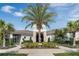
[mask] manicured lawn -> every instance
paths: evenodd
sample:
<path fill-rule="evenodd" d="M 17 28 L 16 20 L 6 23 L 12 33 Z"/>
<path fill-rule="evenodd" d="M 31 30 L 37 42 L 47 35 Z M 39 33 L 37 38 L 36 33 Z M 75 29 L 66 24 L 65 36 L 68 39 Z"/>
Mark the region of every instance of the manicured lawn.
<path fill-rule="evenodd" d="M 0 56 L 27 56 L 29 54 L 17 53 L 0 53 Z"/>
<path fill-rule="evenodd" d="M 60 44 L 63 46 L 71 48 L 79 48 L 79 44 L 75 44 L 77 45 L 74 47 L 72 45 L 68 44 Z"/>
<path fill-rule="evenodd" d="M 79 56 L 79 52 L 67 52 L 65 53 L 54 53 L 55 56 Z"/>

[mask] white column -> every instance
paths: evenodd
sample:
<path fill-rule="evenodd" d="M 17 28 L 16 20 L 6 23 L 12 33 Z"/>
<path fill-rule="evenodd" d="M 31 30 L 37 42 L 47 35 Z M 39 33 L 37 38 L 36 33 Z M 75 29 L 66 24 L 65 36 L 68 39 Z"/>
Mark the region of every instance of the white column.
<path fill-rule="evenodd" d="M 48 42 L 47 35 L 46 34 L 46 30 L 43 35 L 44 35 L 44 42 Z"/>
<path fill-rule="evenodd" d="M 36 42 L 36 32 L 34 30 L 32 40 L 34 42 Z"/>
<path fill-rule="evenodd" d="M 3 47 L 5 47 L 5 38 L 3 38 Z"/>
<path fill-rule="evenodd" d="M 13 37 L 13 34 L 10 34 L 10 39 L 14 38 Z"/>
<path fill-rule="evenodd" d="M 52 36 L 51 34 L 51 39 L 49 40 L 54 41 L 55 37 L 54 33 Z"/>
<path fill-rule="evenodd" d="M 21 47 L 22 39 L 25 37 L 21 35 L 20 41 L 20 45 Z"/>

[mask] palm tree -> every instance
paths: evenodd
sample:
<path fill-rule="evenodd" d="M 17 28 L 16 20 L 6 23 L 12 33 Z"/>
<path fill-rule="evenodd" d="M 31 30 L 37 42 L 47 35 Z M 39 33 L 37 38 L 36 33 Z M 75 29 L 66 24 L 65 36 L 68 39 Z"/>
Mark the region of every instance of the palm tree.
<path fill-rule="evenodd" d="M 3 41 L 3 47 L 5 47 L 5 34 L 10 33 L 13 31 L 14 31 L 13 25 L 8 23 L 9 24 L 5 23 L 1 18 L 0 23 L 0 32 L 1 36 L 0 36 Z"/>
<path fill-rule="evenodd" d="M 49 27 L 49 22 L 52 22 L 53 20 L 51 18 L 56 15 L 54 14 L 56 13 L 48 12 L 47 11 L 49 7 L 49 4 L 36 4 L 34 5 L 30 4 L 27 8 L 23 9 L 23 12 L 26 13 L 26 16 L 23 17 L 22 20 L 28 22 L 29 20 L 30 24 L 26 25 L 26 28 L 29 26 L 33 27 L 31 26 L 36 25 L 37 28 L 39 32 L 39 42 L 41 42 L 40 34 L 41 30 L 43 27 L 42 25 L 44 25 L 48 27 Z"/>
<path fill-rule="evenodd" d="M 3 28 L 5 23 L 1 18 L 0 21 L 0 38 L 3 43 L 2 38 L 3 40 Z"/>
<path fill-rule="evenodd" d="M 15 32 L 15 30 L 12 24 L 10 23 L 6 24 L 6 25 L 5 29 L 6 27 L 5 32 L 6 35 L 12 33 L 14 30 Z M 11 45 L 12 40 L 11 42 L 11 40 L 13 39 L 9 39 L 10 47 Z"/>
<path fill-rule="evenodd" d="M 75 21 L 71 21 L 67 24 L 68 28 L 68 31 L 73 34 L 73 47 L 77 46 L 76 45 L 75 34 L 77 30 L 78 32 L 79 28 L 79 22 Z"/>
<path fill-rule="evenodd" d="M 55 41 L 59 41 L 59 42 L 64 43 L 60 41 L 63 41 L 66 37 L 67 36 L 65 36 L 67 32 L 67 29 L 65 28 L 61 28 L 63 29 L 56 29 L 54 33 L 55 37 Z"/>

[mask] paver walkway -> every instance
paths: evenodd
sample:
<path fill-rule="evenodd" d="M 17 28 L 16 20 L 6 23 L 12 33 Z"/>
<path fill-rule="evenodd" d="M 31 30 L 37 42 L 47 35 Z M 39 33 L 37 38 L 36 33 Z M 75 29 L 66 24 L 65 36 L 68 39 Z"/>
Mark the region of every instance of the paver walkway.
<path fill-rule="evenodd" d="M 62 52 L 67 52 L 67 51 L 60 49 L 21 49 L 17 52 L 20 53 L 28 53 L 28 56 L 54 56 L 53 53 L 62 53 L 60 52 L 64 53 Z"/>
<path fill-rule="evenodd" d="M 74 52 L 78 51 L 78 48 L 70 48 L 62 46 L 59 46 L 59 48 L 67 51 L 72 52 L 73 51 Z"/>
<path fill-rule="evenodd" d="M 13 48 L 7 49 L 0 49 L 0 53 L 4 53 L 14 51 L 18 51 L 18 53 L 25 53 L 29 55 L 27 56 L 54 56 L 53 53 L 62 53 L 66 52 L 70 51 L 68 52 L 73 51 L 77 51 L 79 49 L 65 47 L 63 46 L 59 46 L 59 49 L 52 49 L 54 48 L 50 49 L 51 48 L 47 49 L 41 49 L 43 48 L 39 49 L 40 48 L 36 49 L 19 49 L 22 47 L 18 46 Z"/>

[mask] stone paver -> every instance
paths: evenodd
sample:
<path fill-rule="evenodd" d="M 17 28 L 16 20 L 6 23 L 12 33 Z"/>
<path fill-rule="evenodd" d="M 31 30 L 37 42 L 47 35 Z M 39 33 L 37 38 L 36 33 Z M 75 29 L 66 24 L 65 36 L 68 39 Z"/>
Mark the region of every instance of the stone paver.
<path fill-rule="evenodd" d="M 29 55 L 27 56 L 54 56 L 53 53 L 61 53 L 73 51 L 77 51 L 79 49 L 65 47 L 63 46 L 59 46 L 59 49 L 52 49 L 54 48 L 50 49 L 44 49 L 40 48 L 36 49 L 19 49 L 22 47 L 18 46 L 13 48 L 7 49 L 0 49 L 0 53 L 2 53 L 14 51 L 18 51 L 18 53 L 25 53 Z"/>
<path fill-rule="evenodd" d="M 67 51 L 60 49 L 21 49 L 17 52 L 20 53 L 28 53 L 28 56 L 54 56 L 53 53 L 62 53 L 60 52 L 64 53 L 62 52 L 67 52 Z"/>
<path fill-rule="evenodd" d="M 59 46 L 59 48 L 67 51 L 72 52 L 72 51 L 75 52 L 79 50 L 76 48 L 70 48 L 62 46 Z"/>

